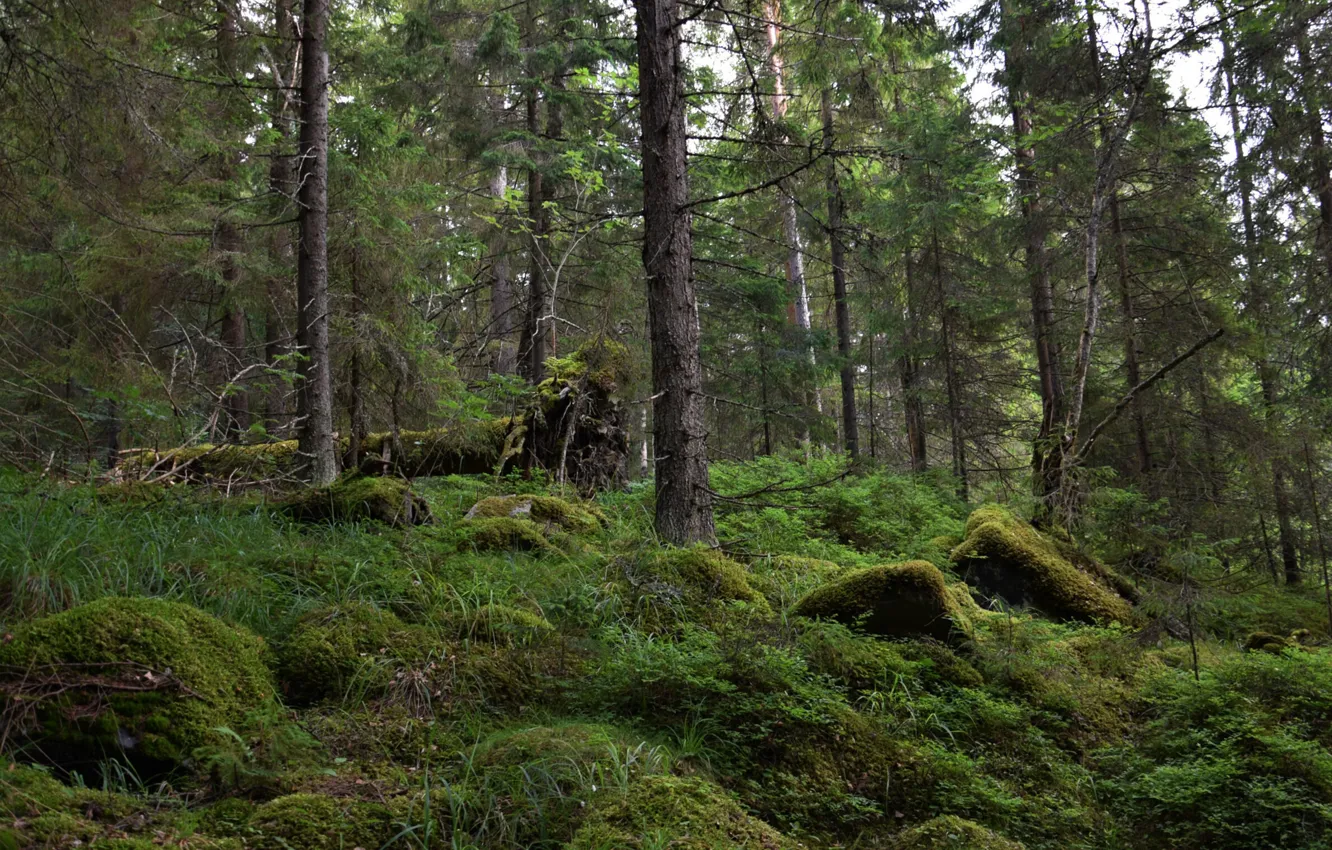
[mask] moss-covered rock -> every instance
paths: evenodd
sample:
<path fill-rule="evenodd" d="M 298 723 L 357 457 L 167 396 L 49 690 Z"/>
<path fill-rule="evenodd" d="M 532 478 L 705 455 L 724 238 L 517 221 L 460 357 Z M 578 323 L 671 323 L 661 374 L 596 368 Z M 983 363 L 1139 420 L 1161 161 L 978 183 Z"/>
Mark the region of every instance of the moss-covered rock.
<path fill-rule="evenodd" d="M 1007 838 L 977 823 L 952 815 L 946 815 L 934 818 L 899 834 L 891 846 L 893 850 L 1023 850 L 1023 844 Z"/>
<path fill-rule="evenodd" d="M 768 605 L 763 596 L 750 585 L 747 572 L 743 566 L 715 550 L 702 546 L 686 548 L 672 548 L 657 550 L 634 559 L 625 559 L 622 564 L 624 578 L 638 599 L 666 605 L 681 603 L 687 606 L 697 606 L 716 601 L 727 602 L 736 601 L 749 603 L 763 610 L 768 610 Z"/>
<path fill-rule="evenodd" d="M 1052 618 L 1093 623 L 1130 622 L 1133 612 L 1128 601 L 1110 586 L 1107 579 L 1075 564 L 1063 547 L 1001 507 L 988 506 L 976 510 L 967 520 L 967 538 L 952 552 L 952 558 L 968 582 L 983 594 L 1017 607 L 1032 607 Z M 1103 567 L 1097 573 L 1110 572 Z"/>
<path fill-rule="evenodd" d="M 800 616 L 834 620 L 872 634 L 896 637 L 926 636 L 942 641 L 971 633 L 971 623 L 949 590 L 941 572 L 928 561 L 912 561 L 901 564 L 877 566 L 853 571 L 809 593 L 793 609 Z"/>
<path fill-rule="evenodd" d="M 405 624 L 392 614 L 364 603 L 352 603 L 321 609 L 305 615 L 279 650 L 279 676 L 289 698 L 300 703 L 343 696 L 354 681 L 367 687 L 379 687 L 392 672 L 390 662 L 419 663 L 431 653 L 443 651 L 443 641 L 426 629 Z"/>
<path fill-rule="evenodd" d="M 366 849 L 383 847 L 395 834 L 392 812 L 384 805 L 357 800 L 341 799 L 320 794 L 301 793 L 280 797 L 259 807 L 250 822 L 246 846 L 252 850 L 322 850 L 350 850 L 357 847 Z"/>
<path fill-rule="evenodd" d="M 556 527 L 568 533 L 592 533 L 602 528 L 605 522 L 604 517 L 594 506 L 557 497 L 534 495 L 511 495 L 491 497 L 481 500 L 468 511 L 465 519 L 505 518 L 527 519 L 543 527 Z"/>
<path fill-rule="evenodd" d="M 180 763 L 209 738 L 215 726 L 236 726 L 249 712 L 274 698 L 275 686 L 265 660 L 263 639 L 185 604 L 156 598 L 105 598 L 18 626 L 0 649 L 0 689 L 22 737 L 39 742 L 43 751 L 95 759 L 102 753 L 120 750 L 150 762 Z"/>
<path fill-rule="evenodd" d="M 459 538 L 458 551 L 493 552 L 516 551 L 542 553 L 559 551 L 558 547 L 548 540 L 541 527 L 529 519 L 505 516 L 471 519 L 460 523 L 458 531 Z"/>
<path fill-rule="evenodd" d="M 329 487 L 308 489 L 291 497 L 281 504 L 282 509 L 297 520 L 308 522 L 336 522 L 375 521 L 398 527 L 423 524 L 431 521 L 431 513 L 424 499 L 413 493 L 409 484 L 402 479 L 386 476 L 380 477 L 352 474 L 341 478 Z"/>
<path fill-rule="evenodd" d="M 751 565 L 750 584 L 776 605 L 796 600 L 812 589 L 828 582 L 848 572 L 848 568 L 829 560 L 787 555 L 773 555 L 755 559 Z"/>
<path fill-rule="evenodd" d="M 451 613 L 443 618 L 443 625 L 454 636 L 461 639 L 480 640 L 507 646 L 533 644 L 553 634 L 554 628 L 544 617 L 529 611 L 497 603 L 491 603 L 463 613 Z"/>
<path fill-rule="evenodd" d="M 1289 649 L 1299 647 L 1297 640 L 1261 631 L 1255 631 L 1249 635 L 1244 644 L 1244 650 L 1251 652 L 1259 651 L 1278 655 Z"/>
<path fill-rule="evenodd" d="M 646 778 L 632 785 L 626 794 L 599 804 L 569 844 L 570 850 L 638 850 L 650 847 L 669 847 L 685 850 L 778 850 L 798 846 L 763 822 L 745 813 L 722 789 L 697 778 L 663 775 Z"/>

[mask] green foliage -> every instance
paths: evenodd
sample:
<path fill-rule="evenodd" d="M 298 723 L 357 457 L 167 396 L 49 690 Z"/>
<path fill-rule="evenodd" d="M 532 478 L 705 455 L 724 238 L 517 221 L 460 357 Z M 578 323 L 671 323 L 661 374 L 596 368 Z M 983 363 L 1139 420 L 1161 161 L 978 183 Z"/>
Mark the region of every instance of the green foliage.
<path fill-rule="evenodd" d="M 1022 845 L 976 823 L 951 815 L 934 818 L 925 823 L 902 832 L 893 843 L 894 850 L 1023 850 Z"/>
<path fill-rule="evenodd" d="M 408 482 L 388 476 L 369 476 L 353 473 L 341 478 L 330 487 L 308 489 L 281 503 L 281 508 L 297 520 L 308 522 L 343 522 L 376 521 L 392 526 L 404 526 L 430 522 L 431 516 L 425 500 L 413 493 Z"/>
<path fill-rule="evenodd" d="M 250 822 L 246 846 L 260 850 L 288 850 L 294 847 L 316 849 L 320 848 L 383 847 L 395 834 L 392 813 L 384 805 L 356 800 L 341 799 L 319 794 L 301 793 L 280 797 L 259 807 Z"/>

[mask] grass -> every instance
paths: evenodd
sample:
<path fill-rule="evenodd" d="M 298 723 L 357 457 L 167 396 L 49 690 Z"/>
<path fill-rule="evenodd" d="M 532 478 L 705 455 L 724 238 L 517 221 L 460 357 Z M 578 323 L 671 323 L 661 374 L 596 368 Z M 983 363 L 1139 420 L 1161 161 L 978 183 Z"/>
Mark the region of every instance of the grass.
<path fill-rule="evenodd" d="M 150 504 L 99 497 L 93 489 L 0 475 L 0 625 L 12 624 L 110 595 L 156 596 L 185 601 L 282 646 L 300 617 L 317 609 L 363 603 L 393 614 L 429 643 L 419 656 L 372 651 L 345 692 L 326 701 L 255 717 L 226 731 L 189 766 L 165 776 L 140 774 L 131 760 L 113 759 L 81 779 L 113 821 L 103 823 L 76 797 L 41 796 L 0 772 L 0 819 L 57 824 L 40 846 L 104 836 L 139 811 L 167 838 L 226 839 L 208 817 L 228 796 L 264 799 L 295 792 L 381 802 L 389 808 L 385 846 L 490 850 L 561 847 L 590 812 L 604 811 L 648 776 L 689 777 L 810 847 L 890 847 L 902 831 L 944 815 L 965 818 L 1036 850 L 1148 848 L 1243 850 L 1229 835 L 1313 850 L 1332 838 L 1332 683 L 1320 648 L 1258 658 L 1237 651 L 1237 628 L 1304 625 L 1319 612 L 1304 595 L 1257 590 L 1200 608 L 1202 669 L 1194 676 L 1187 642 L 1142 643 L 1127 629 L 1054 624 L 1020 611 L 978 617 L 975 638 L 952 648 L 926 641 L 881 641 L 835 623 L 813 623 L 790 613 L 795 600 L 842 570 L 914 555 L 941 561 L 935 539 L 960 534 L 966 511 L 943 488 L 880 476 L 836 485 L 830 498 L 782 493 L 794 507 L 773 523 L 770 507 L 727 504 L 718 517 L 723 543 L 771 605 L 701 598 L 661 611 L 637 604 L 622 567 L 653 554 L 650 493 L 641 485 L 597 499 L 607 527 L 582 531 L 565 552 L 460 554 L 456 528 L 475 501 L 494 494 L 545 492 L 540 483 L 456 477 L 417 482 L 438 524 L 401 530 L 351 523 L 297 524 L 257 500 L 175 489 Z M 538 640 L 483 640 L 456 627 L 494 604 L 541 614 L 555 629 Z M 769 462 L 720 467 L 717 485 L 730 494 L 826 478 L 834 470 Z M 615 730 L 605 742 L 537 751 L 517 761 L 494 758 L 494 743 L 520 733 L 556 739 L 590 727 Z M 640 846 L 691 846 L 677 825 L 655 827 Z M 1221 802 L 1203 818 L 1187 792 L 1197 786 Z M 38 756 L 12 741 L 6 754 L 21 762 Z"/>

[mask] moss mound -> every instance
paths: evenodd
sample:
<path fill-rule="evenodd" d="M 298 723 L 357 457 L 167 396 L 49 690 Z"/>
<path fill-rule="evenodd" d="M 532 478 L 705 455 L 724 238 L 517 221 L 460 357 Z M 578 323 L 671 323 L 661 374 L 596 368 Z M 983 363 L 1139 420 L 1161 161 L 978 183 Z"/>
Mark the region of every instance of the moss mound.
<path fill-rule="evenodd" d="M 464 614 L 451 614 L 445 618 L 445 625 L 454 636 L 462 639 L 481 640 L 500 645 L 510 646 L 532 644 L 550 636 L 555 629 L 544 617 L 529 611 L 501 604 L 491 603 Z"/>
<path fill-rule="evenodd" d="M 481 500 L 468 511 L 465 519 L 505 518 L 528 519 L 543 527 L 555 526 L 568 533 L 591 533 L 603 528 L 605 520 L 602 514 L 593 506 L 557 497 L 534 495 L 511 495 L 491 497 Z"/>
<path fill-rule="evenodd" d="M 1001 599 L 1013 606 L 1030 606 L 1055 619 L 1096 623 L 1129 622 L 1133 616 L 1131 606 L 1119 593 L 1107 586 L 1106 578 L 1079 568 L 1060 545 L 1001 507 L 987 506 L 977 510 L 967 519 L 967 539 L 952 552 L 952 559 L 960 568 L 968 581 L 985 595 Z M 1099 573 L 1110 572 L 1101 566 Z"/>
<path fill-rule="evenodd" d="M 426 629 L 405 624 L 392 614 L 362 602 L 320 609 L 304 616 L 279 650 L 279 675 L 288 696 L 298 702 L 313 702 L 321 699 L 341 697 L 355 680 L 368 685 L 375 679 L 390 676 L 388 661 L 420 661 L 434 649 L 442 649 L 442 643 Z"/>
<path fill-rule="evenodd" d="M 41 743 L 42 749 L 53 755 L 66 749 L 80 759 L 97 759 L 102 753 L 120 750 L 152 762 L 180 763 L 209 738 L 215 726 L 236 726 L 247 713 L 274 698 L 275 686 L 264 659 L 263 639 L 187 605 L 156 598 L 105 598 L 15 627 L 12 639 L 0 646 L 0 687 L 21 737 Z"/>
<path fill-rule="evenodd" d="M 970 621 L 950 591 L 941 572 L 927 561 L 911 561 L 902 564 L 879 566 L 856 570 L 809 593 L 796 606 L 795 613 L 809 618 L 830 619 L 875 635 L 897 637 L 926 636 L 942 641 L 971 633 Z"/>
<path fill-rule="evenodd" d="M 771 827 L 746 813 L 721 789 L 700 779 L 663 775 L 646 778 L 636 783 L 622 796 L 598 805 L 568 846 L 573 850 L 608 850 L 612 848 L 631 850 L 650 847 L 669 847 L 681 850 L 775 850 L 797 846 Z"/>
<path fill-rule="evenodd" d="M 1300 646 L 1298 641 L 1292 637 L 1288 638 L 1262 631 L 1255 631 L 1249 635 L 1244 644 L 1244 650 L 1251 652 L 1259 651 L 1278 655 L 1289 649 Z"/>
<path fill-rule="evenodd" d="M 362 801 L 341 799 L 319 794 L 302 793 L 281 797 L 263 805 L 255 813 L 249 826 L 253 836 L 247 839 L 246 846 L 252 850 L 317 850 L 321 849 L 382 848 L 395 834 L 392 815 L 386 806 Z"/>
<path fill-rule="evenodd" d="M 559 549 L 548 540 L 540 526 L 528 519 L 504 516 L 465 520 L 459 527 L 460 540 L 457 547 L 461 551 L 489 552 L 502 551 L 555 552 Z"/>
<path fill-rule="evenodd" d="M 893 850 L 1023 850 L 1023 845 L 974 822 L 952 815 L 945 815 L 931 820 L 900 833 L 891 846 Z"/>
<path fill-rule="evenodd" d="M 756 559 L 751 566 L 750 584 L 775 604 L 797 599 L 809 590 L 833 580 L 848 572 L 848 568 L 834 562 L 820 559 L 788 555 L 777 555 Z"/>
<path fill-rule="evenodd" d="M 281 504 L 282 509 L 297 520 L 308 522 L 341 521 L 375 521 L 396 527 L 424 524 L 431 520 L 431 513 L 424 499 L 414 494 L 406 481 L 389 476 L 379 477 L 352 474 L 341 478 L 328 488 L 314 488 L 297 494 Z"/>
<path fill-rule="evenodd" d="M 769 607 L 763 596 L 750 585 L 747 572 L 743 566 L 715 550 L 702 546 L 690 548 L 664 549 L 623 564 L 624 578 L 640 598 L 667 604 L 682 603 L 688 606 L 698 606 L 713 601 L 740 601 L 750 603 L 764 610 Z"/>

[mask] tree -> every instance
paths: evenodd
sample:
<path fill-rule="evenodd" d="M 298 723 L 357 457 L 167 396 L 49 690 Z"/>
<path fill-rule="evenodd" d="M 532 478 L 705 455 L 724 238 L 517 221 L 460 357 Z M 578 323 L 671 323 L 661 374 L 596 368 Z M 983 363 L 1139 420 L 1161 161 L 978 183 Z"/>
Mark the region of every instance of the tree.
<path fill-rule="evenodd" d="M 331 360 L 329 337 L 330 300 L 329 295 L 327 194 L 328 180 L 328 147 L 329 69 L 326 39 L 329 16 L 329 0 L 304 0 L 301 40 L 301 105 L 299 217 L 300 243 L 298 255 L 298 343 L 302 356 L 299 370 L 305 402 L 300 430 L 300 449 L 309 461 L 308 477 L 315 485 L 328 485 L 337 477 L 338 465 L 334 441 Z"/>
<path fill-rule="evenodd" d="M 677 0 L 636 0 L 636 36 L 639 60 L 640 125 L 644 198 L 643 266 L 647 279 L 653 403 L 653 430 L 655 450 L 656 530 L 665 540 L 677 544 L 711 541 L 715 535 L 708 475 L 697 303 L 692 268 L 692 241 L 688 191 L 684 74 Z"/>

